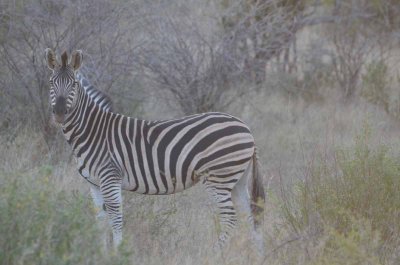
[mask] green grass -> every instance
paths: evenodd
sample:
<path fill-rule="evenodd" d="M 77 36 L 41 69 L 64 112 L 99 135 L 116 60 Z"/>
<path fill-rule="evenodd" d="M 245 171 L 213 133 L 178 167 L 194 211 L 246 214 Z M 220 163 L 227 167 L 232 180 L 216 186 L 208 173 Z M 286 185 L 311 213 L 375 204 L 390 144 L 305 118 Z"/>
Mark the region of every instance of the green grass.
<path fill-rule="evenodd" d="M 392 155 L 388 146 L 382 145 L 373 148 L 369 147 L 370 131 L 366 126 L 361 134 L 356 137 L 355 144 L 351 147 L 337 150 L 334 155 L 332 161 L 328 159 L 318 159 L 310 167 L 305 180 L 299 183 L 293 190 L 292 196 L 283 200 L 281 209 L 286 224 L 295 233 L 309 238 L 313 242 L 316 254 L 310 258 L 310 263 L 315 264 L 399 264 L 400 234 L 400 159 Z"/>
<path fill-rule="evenodd" d="M 4 172 L 0 172 L 0 258 L 0 264 L 103 264 L 128 264 L 129 257 L 122 252 L 106 254 L 100 236 L 93 209 L 88 198 L 82 195 L 65 191 L 58 192 L 55 188 L 55 183 L 51 175 L 53 169 L 49 166 L 42 166 L 37 170 L 37 174 L 32 174 L 21 172 L 11 174 Z"/>

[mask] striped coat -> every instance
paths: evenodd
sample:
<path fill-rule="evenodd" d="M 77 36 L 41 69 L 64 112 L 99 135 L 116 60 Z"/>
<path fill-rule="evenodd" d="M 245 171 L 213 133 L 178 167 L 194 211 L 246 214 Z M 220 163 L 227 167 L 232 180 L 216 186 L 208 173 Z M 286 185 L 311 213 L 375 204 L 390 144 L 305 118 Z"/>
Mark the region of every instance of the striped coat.
<path fill-rule="evenodd" d="M 227 114 L 217 112 L 198 114 L 176 119 L 161 121 L 149 121 L 128 117 L 111 111 L 111 103 L 107 97 L 93 87 L 89 90 L 84 81 L 76 72 L 83 58 L 80 52 L 75 52 L 69 64 L 66 53 L 61 56 L 62 64 L 57 65 L 54 54 L 49 50 L 47 54 L 49 68 L 54 71 L 50 81 L 50 93 L 55 119 L 60 125 L 66 139 L 71 146 L 78 162 L 78 172 L 91 183 L 96 205 L 105 209 L 113 228 L 114 242 L 118 245 L 122 237 L 122 189 L 144 194 L 159 195 L 170 194 L 182 191 L 199 182 L 203 183 L 218 207 L 221 226 L 221 232 L 217 246 L 223 245 L 230 235 L 230 231 L 236 226 L 237 217 L 236 211 L 240 209 L 245 212 L 254 229 L 254 238 L 260 237 L 256 230 L 260 222 L 258 217 L 262 212 L 264 197 L 261 178 L 259 174 L 254 139 L 248 127 L 239 119 Z"/>

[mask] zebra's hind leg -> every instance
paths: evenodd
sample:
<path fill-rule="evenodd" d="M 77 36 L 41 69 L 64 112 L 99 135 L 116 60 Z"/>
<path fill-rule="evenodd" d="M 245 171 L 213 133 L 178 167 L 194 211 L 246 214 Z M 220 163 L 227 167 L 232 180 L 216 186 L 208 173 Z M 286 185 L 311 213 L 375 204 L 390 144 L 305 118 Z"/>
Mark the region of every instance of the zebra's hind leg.
<path fill-rule="evenodd" d="M 235 208 L 232 199 L 231 191 L 234 185 L 238 180 L 235 177 L 228 181 L 214 176 L 209 176 L 204 180 L 205 188 L 212 198 L 216 205 L 218 209 L 218 216 L 220 225 L 220 229 L 218 241 L 214 244 L 214 249 L 217 250 L 221 249 L 231 236 L 232 232 L 236 226 L 237 222 L 237 217 Z"/>

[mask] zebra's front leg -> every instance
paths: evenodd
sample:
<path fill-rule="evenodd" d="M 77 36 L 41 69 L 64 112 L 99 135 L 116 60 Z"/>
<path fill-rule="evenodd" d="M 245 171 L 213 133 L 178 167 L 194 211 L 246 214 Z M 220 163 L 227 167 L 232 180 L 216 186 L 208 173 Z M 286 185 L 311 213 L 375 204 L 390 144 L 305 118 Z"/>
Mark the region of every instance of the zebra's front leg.
<path fill-rule="evenodd" d="M 121 178 L 117 176 L 109 176 L 102 179 L 101 182 L 100 189 L 104 202 L 105 210 L 109 219 L 109 222 L 111 226 L 113 235 L 113 243 L 115 250 L 119 246 L 122 240 L 122 205 L 121 182 Z"/>
<path fill-rule="evenodd" d="M 100 231 L 101 242 L 103 243 L 104 250 L 108 249 L 107 248 L 108 242 L 107 238 L 108 236 L 108 225 L 106 221 L 106 215 L 104 202 L 102 194 L 98 186 L 91 184 L 90 189 L 94 205 L 96 216 L 97 223 Z"/>
<path fill-rule="evenodd" d="M 104 219 L 106 215 L 104 202 L 103 197 L 98 186 L 92 185 L 91 183 L 90 188 L 91 193 L 95 208 L 96 216 L 96 218 L 100 221 Z"/>

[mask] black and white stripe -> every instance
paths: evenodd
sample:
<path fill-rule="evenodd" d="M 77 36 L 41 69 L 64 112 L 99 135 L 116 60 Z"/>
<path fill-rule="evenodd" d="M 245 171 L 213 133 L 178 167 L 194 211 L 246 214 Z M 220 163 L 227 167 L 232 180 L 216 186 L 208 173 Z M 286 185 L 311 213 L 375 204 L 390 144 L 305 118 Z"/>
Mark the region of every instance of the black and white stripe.
<path fill-rule="evenodd" d="M 108 95 L 94 87 L 84 76 L 82 73 L 78 72 L 76 74 L 76 78 L 80 83 L 82 87 L 85 91 L 92 99 L 93 101 L 103 109 L 107 111 L 112 111 L 112 102 Z"/>
<path fill-rule="evenodd" d="M 66 98 L 66 103 L 68 110 L 72 106 L 76 91 L 77 82 L 74 77 L 74 72 L 70 69 L 65 69 L 65 71 L 60 71 L 54 74 L 53 78 L 51 78 L 49 82 L 50 84 L 50 102 L 53 107 L 56 105 L 56 100 L 60 98 Z"/>
<path fill-rule="evenodd" d="M 248 127 L 240 120 L 230 115 L 218 112 L 198 114 L 177 119 L 161 121 L 148 121 L 129 117 L 112 112 L 108 99 L 98 92 L 94 89 L 85 89 L 85 80 L 79 76 L 80 82 L 75 81 L 75 76 L 69 75 L 70 81 L 64 80 L 65 75 L 59 73 L 52 76 L 52 84 L 57 84 L 58 90 L 53 88 L 54 93 L 50 96 L 55 98 L 60 94 L 70 96 L 71 92 L 62 91 L 63 87 L 67 90 L 71 86 L 75 89 L 73 103 L 62 125 L 63 134 L 72 148 L 77 159 L 79 173 L 92 184 L 92 192 L 99 207 L 103 205 L 113 227 L 114 241 L 117 246 L 122 237 L 122 206 L 121 189 L 152 195 L 170 194 L 182 191 L 199 182 L 203 183 L 217 204 L 221 226 L 221 233 L 217 245 L 221 245 L 228 239 L 231 229 L 235 227 L 237 221 L 236 210 L 244 210 L 251 223 L 257 225 L 255 218 L 257 200 L 264 199 L 261 179 L 258 175 L 254 139 Z"/>

